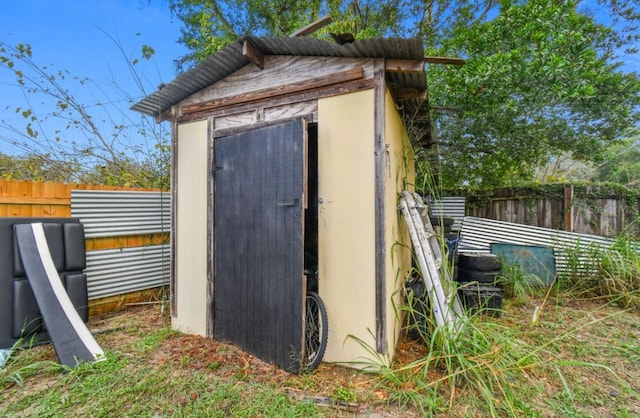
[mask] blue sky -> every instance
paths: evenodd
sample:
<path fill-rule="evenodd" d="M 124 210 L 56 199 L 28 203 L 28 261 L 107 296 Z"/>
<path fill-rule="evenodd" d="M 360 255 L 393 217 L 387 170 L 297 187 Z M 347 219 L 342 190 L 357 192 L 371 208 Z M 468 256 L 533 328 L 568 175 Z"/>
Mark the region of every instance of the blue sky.
<path fill-rule="evenodd" d="M 166 0 L 4 0 L 0 13 L 0 41 L 13 45 L 20 43 L 30 44 L 33 49 L 33 59 L 38 65 L 57 70 L 68 70 L 71 75 L 90 79 L 92 83 L 81 86 L 77 83 L 64 83 L 74 97 L 85 105 L 121 100 L 119 111 L 125 114 L 131 113 L 123 96 L 141 98 L 143 94 L 127 68 L 125 59 L 110 36 L 118 40 L 128 57 L 139 57 L 142 45 L 149 45 L 155 49 L 153 60 L 141 62 L 136 67 L 144 82 L 144 92 L 148 94 L 154 91 L 161 82 L 167 83 L 175 78 L 173 60 L 185 54 L 187 50 L 177 42 L 180 32 L 180 21 L 171 17 Z M 11 124 L 25 123 L 15 112 L 16 107 L 39 107 L 37 102 L 28 103 L 9 72 L 0 70 L 0 119 Z M 13 136 L 0 126 L 0 152 L 15 153 L 20 152 L 7 143 L 7 137 Z M 625 71 L 640 71 L 638 56 L 625 56 Z M 608 20 L 593 0 L 588 0 L 584 4 L 594 10 L 599 21 Z"/>
<path fill-rule="evenodd" d="M 118 46 L 109 37 L 117 39 L 128 57 L 140 57 L 141 45 L 148 45 L 154 48 L 155 54 L 151 61 L 141 61 L 136 67 L 144 82 L 146 94 L 152 93 L 161 82 L 167 83 L 175 78 L 173 60 L 186 53 L 186 49 L 177 42 L 180 32 L 180 21 L 172 18 L 165 0 L 22 0 L 3 2 L 0 14 L 0 40 L 11 45 L 22 43 L 32 45 L 33 59 L 38 65 L 58 70 L 68 70 L 71 75 L 92 80 L 92 84 L 65 83 L 76 98 L 85 105 L 110 100 L 122 95 L 115 93 L 117 87 L 130 97 L 143 97 L 140 88 L 136 86 Z M 27 105 L 24 96 L 9 72 L 0 70 L 0 117 L 6 121 L 19 120 L 19 116 L 15 114 L 15 107 Z M 0 152 L 12 152 L 11 146 L 0 139 Z M 123 111 L 127 111 L 129 105 L 124 102 Z"/>

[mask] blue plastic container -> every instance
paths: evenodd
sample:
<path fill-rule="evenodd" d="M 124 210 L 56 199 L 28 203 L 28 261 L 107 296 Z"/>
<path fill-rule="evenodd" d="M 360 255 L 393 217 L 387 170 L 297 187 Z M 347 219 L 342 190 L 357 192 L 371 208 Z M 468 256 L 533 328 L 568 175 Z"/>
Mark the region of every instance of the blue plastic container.
<path fill-rule="evenodd" d="M 555 256 L 552 248 L 542 246 L 513 244 L 509 243 L 490 243 L 490 252 L 501 257 L 505 266 L 518 265 L 525 277 L 531 275 L 536 276 L 543 285 L 547 287 L 553 283 L 556 272 Z"/>

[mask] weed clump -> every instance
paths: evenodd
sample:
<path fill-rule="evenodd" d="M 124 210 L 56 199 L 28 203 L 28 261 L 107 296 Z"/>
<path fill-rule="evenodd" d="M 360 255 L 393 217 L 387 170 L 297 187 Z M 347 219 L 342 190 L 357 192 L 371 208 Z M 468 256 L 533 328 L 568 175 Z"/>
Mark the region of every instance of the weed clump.
<path fill-rule="evenodd" d="M 579 246 L 565 249 L 568 261 L 568 272 L 560 278 L 560 288 L 569 294 L 579 298 L 603 299 L 616 304 L 621 307 L 626 308 L 640 309 L 640 244 L 621 234 L 612 246 L 606 247 L 591 245 L 586 248 Z"/>

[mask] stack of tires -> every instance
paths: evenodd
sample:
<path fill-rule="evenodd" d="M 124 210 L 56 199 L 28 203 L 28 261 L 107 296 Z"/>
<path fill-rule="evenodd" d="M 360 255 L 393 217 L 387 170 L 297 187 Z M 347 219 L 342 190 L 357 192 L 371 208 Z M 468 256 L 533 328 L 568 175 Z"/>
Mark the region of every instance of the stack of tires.
<path fill-rule="evenodd" d="M 497 283 L 497 277 L 502 268 L 501 260 L 497 255 L 482 253 L 459 253 L 457 257 L 457 272 L 456 279 L 459 283 L 459 294 L 464 306 L 468 311 L 473 313 L 478 312 L 496 317 L 500 316 L 502 306 L 503 290 Z"/>

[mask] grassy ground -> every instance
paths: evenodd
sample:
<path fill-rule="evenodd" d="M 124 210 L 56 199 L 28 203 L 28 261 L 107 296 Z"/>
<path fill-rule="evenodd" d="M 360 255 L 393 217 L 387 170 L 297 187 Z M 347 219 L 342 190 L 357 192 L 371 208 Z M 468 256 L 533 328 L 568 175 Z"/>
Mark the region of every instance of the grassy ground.
<path fill-rule="evenodd" d="M 543 310 L 539 310 L 542 301 L 506 302 L 500 319 L 481 316 L 473 319 L 473 329 L 482 332 L 464 334 L 466 338 L 483 340 L 483 344 L 472 344 L 473 350 L 461 351 L 464 358 L 455 363 L 440 351 L 436 360 L 424 344 L 406 339 L 400 342 L 394 366 L 382 375 L 365 374 L 346 367 L 323 364 L 314 372 L 298 376 L 284 372 L 228 345 L 201 338 L 171 332 L 157 305 L 133 307 L 121 313 L 93 318 L 90 325 L 93 330 L 105 330 L 96 337 L 107 353 L 106 361 L 82 366 L 74 370 L 64 370 L 57 365 L 52 346 L 46 345 L 15 353 L 0 373 L 0 416 L 369 416 L 376 417 L 433 415 L 459 417 L 509 416 L 640 417 L 640 312 L 589 301 L 548 300 Z M 481 385 L 474 384 L 470 376 L 480 377 Z M 535 325 L 532 320 L 535 311 L 539 314 Z"/>

